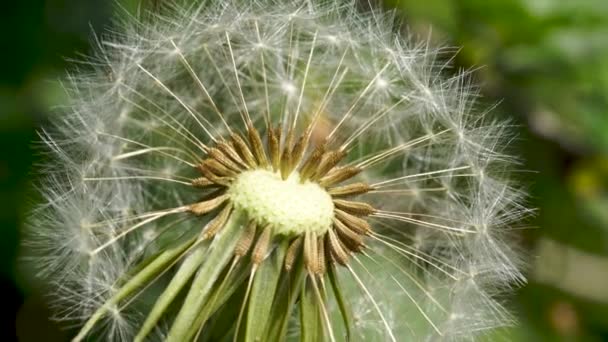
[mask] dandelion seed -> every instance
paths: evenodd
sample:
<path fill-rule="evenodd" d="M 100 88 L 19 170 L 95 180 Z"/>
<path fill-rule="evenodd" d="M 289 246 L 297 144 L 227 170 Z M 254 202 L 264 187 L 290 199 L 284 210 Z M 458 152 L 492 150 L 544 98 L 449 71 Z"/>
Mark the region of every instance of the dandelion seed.
<path fill-rule="evenodd" d="M 68 90 L 72 103 L 41 136 L 52 160 L 40 172 L 48 178 L 40 187 L 47 201 L 31 214 L 32 235 L 29 242 L 42 277 L 50 281 L 58 309 L 57 319 L 78 322 L 77 342 L 95 336 L 140 341 L 157 338 L 175 341 L 232 339 L 236 341 L 282 341 L 295 332 L 306 341 L 340 341 L 358 336 L 391 341 L 423 340 L 437 338 L 468 338 L 513 321 L 499 301 L 499 294 L 522 281 L 520 256 L 509 241 L 509 228 L 529 212 L 522 203 L 524 194 L 509 182 L 506 171 L 513 159 L 501 153 L 502 141 L 509 139 L 504 123 L 490 121 L 472 111 L 475 95 L 466 85 L 466 74 L 449 78 L 437 73 L 442 51 L 402 40 L 394 32 L 391 16 L 379 11 L 361 13 L 352 5 L 329 1 L 281 2 L 268 0 L 251 3 L 212 1 L 185 9 L 172 5 L 168 12 L 125 27 L 125 34 L 107 41 L 91 65 L 97 73 L 72 77 Z"/>

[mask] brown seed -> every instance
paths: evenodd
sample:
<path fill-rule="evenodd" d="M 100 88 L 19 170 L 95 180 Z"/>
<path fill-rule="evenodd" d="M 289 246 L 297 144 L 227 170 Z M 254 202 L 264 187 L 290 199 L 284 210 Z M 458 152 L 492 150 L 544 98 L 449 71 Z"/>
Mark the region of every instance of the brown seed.
<path fill-rule="evenodd" d="M 305 233 L 304 244 L 304 261 L 305 267 L 308 271 L 312 273 L 316 273 L 315 271 L 317 266 L 318 258 L 317 242 L 316 233 L 312 232 Z"/>
<path fill-rule="evenodd" d="M 204 201 L 190 205 L 189 209 L 193 214 L 198 215 L 202 215 L 207 213 L 215 209 L 225 202 L 229 197 L 228 195 L 224 194 L 217 197 Z"/>
<path fill-rule="evenodd" d="M 351 201 L 339 199 L 334 199 L 333 202 L 336 208 L 338 208 L 346 212 L 359 216 L 369 216 L 377 211 L 370 205 L 368 203 L 362 202 Z"/>
<path fill-rule="evenodd" d="M 317 180 L 322 178 L 342 160 L 347 154 L 345 150 L 334 150 L 325 153 L 322 158 L 321 162 L 315 171 L 311 178 L 313 180 Z"/>
<path fill-rule="evenodd" d="M 216 147 L 226 155 L 230 157 L 230 159 L 238 164 L 243 168 L 247 169 L 249 167 L 248 166 L 242 159 L 238 154 L 233 145 L 231 142 L 221 142 L 216 145 Z"/>
<path fill-rule="evenodd" d="M 325 273 L 326 269 L 326 261 L 325 250 L 324 239 L 323 237 L 319 237 L 318 239 L 317 237 L 317 249 L 318 253 L 317 264 L 316 268 L 315 273 L 319 275 L 323 275 Z"/>
<path fill-rule="evenodd" d="M 326 267 L 331 267 L 335 262 L 334 258 L 332 255 L 332 249 L 330 244 L 329 231 L 331 231 L 331 229 L 325 234 L 324 241 L 324 247 L 326 255 Z"/>
<path fill-rule="evenodd" d="M 310 124 L 305 131 L 296 142 L 293 148 L 291 153 L 292 157 L 290 168 L 290 172 L 297 168 L 297 167 L 301 161 L 305 151 L 307 149 L 310 138 L 312 131 L 312 127 Z"/>
<path fill-rule="evenodd" d="M 326 144 L 319 144 L 315 148 L 303 165 L 300 172 L 300 177 L 302 181 L 309 179 L 313 174 L 316 169 L 316 166 L 320 163 L 323 156 L 326 148 Z"/>
<path fill-rule="evenodd" d="M 338 220 L 334 219 L 334 227 L 337 232 L 340 239 L 346 246 L 349 250 L 356 251 L 360 251 L 363 244 L 363 236 L 350 229 L 350 227 Z"/>
<path fill-rule="evenodd" d="M 229 156 L 225 154 L 218 148 L 213 147 L 215 148 L 208 149 L 210 150 L 207 152 L 209 156 L 223 165 L 227 168 L 233 171 L 238 172 L 242 171 L 241 167 L 239 167 L 236 163 L 231 160 Z"/>
<path fill-rule="evenodd" d="M 270 226 L 266 226 L 263 230 L 254 247 L 251 258 L 254 265 L 259 265 L 267 256 L 270 243 L 271 237 L 272 228 Z"/>
<path fill-rule="evenodd" d="M 216 235 L 225 225 L 229 217 L 232 210 L 232 205 L 228 204 L 222 210 L 215 218 L 206 225 L 202 232 L 201 239 L 205 240 L 209 239 Z"/>
<path fill-rule="evenodd" d="M 364 194 L 374 189 L 366 183 L 358 182 L 359 183 L 354 183 L 336 187 L 328 189 L 328 193 L 332 196 L 337 197 L 348 196 L 352 196 Z"/>
<path fill-rule="evenodd" d="M 286 271 L 290 271 L 291 270 L 296 259 L 298 253 L 302 244 L 302 239 L 304 239 L 300 236 L 292 241 L 287 250 L 285 258 L 285 263 L 284 261 Z"/>
<path fill-rule="evenodd" d="M 193 186 L 202 188 L 215 185 L 215 183 L 205 177 L 200 177 L 193 179 L 191 182 Z"/>
<path fill-rule="evenodd" d="M 252 147 L 252 150 L 257 162 L 261 167 L 266 168 L 268 165 L 268 161 L 259 132 L 249 123 L 247 129 L 249 140 Z"/>
<path fill-rule="evenodd" d="M 237 173 L 234 171 L 229 169 L 216 160 L 214 159 L 208 159 L 204 161 L 203 160 L 202 166 L 207 168 L 207 169 L 211 170 L 211 172 L 220 177 L 234 177 Z"/>
<path fill-rule="evenodd" d="M 344 167 L 335 168 L 328 173 L 327 175 L 320 179 L 319 184 L 323 187 L 328 187 L 340 183 L 353 177 L 360 173 L 363 170 L 357 167 L 352 167 L 348 166 Z"/>
<path fill-rule="evenodd" d="M 229 177 L 219 177 L 209 173 L 208 172 L 206 177 L 213 177 L 210 179 L 215 185 L 227 187 L 232 183 L 233 178 Z"/>
<path fill-rule="evenodd" d="M 238 242 L 234 252 L 236 256 L 241 257 L 247 254 L 252 245 L 254 240 L 257 227 L 255 222 L 253 220 L 249 222 L 246 228 L 243 232 Z"/>
<path fill-rule="evenodd" d="M 280 166 L 281 176 L 283 180 L 287 179 L 291 171 L 292 160 L 292 155 L 291 153 L 294 137 L 293 129 L 289 128 L 284 144 L 283 148 L 283 152 L 281 158 Z"/>
<path fill-rule="evenodd" d="M 208 179 L 215 184 L 223 186 L 228 186 L 232 183 L 232 178 L 230 177 L 220 177 L 213 173 L 210 169 L 203 165 L 199 165 L 199 169 L 204 176 L 204 177 Z"/>
<path fill-rule="evenodd" d="M 371 227 L 367 221 L 351 214 L 345 212 L 339 209 L 335 209 L 334 211 L 336 219 L 342 222 L 349 227 L 358 234 L 365 235 L 369 235 L 372 231 Z"/>
<path fill-rule="evenodd" d="M 349 257 L 348 253 L 345 249 L 343 245 L 334 231 L 330 229 L 328 232 L 327 237 L 329 244 L 330 255 L 332 256 L 332 259 L 341 265 L 346 265 L 348 261 Z"/>
<path fill-rule="evenodd" d="M 291 173 L 291 170 L 290 165 L 292 161 L 292 158 L 291 151 L 284 150 L 283 154 L 281 158 L 281 163 L 280 167 L 281 177 L 284 180 L 288 178 Z"/>
<path fill-rule="evenodd" d="M 270 156 L 272 166 L 274 171 L 278 171 L 280 167 L 280 142 L 281 136 L 280 123 L 279 126 L 275 129 L 270 128 L 267 133 L 268 137 L 268 145 Z"/>
<path fill-rule="evenodd" d="M 234 132 L 231 136 L 232 141 L 234 145 L 235 149 L 239 155 L 245 162 L 250 168 L 255 168 L 257 165 L 254 157 L 251 151 L 241 136 Z"/>

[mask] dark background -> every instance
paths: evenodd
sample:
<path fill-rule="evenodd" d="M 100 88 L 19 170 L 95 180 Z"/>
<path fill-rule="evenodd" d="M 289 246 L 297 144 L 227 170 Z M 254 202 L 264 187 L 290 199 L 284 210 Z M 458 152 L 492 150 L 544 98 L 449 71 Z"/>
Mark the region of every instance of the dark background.
<path fill-rule="evenodd" d="M 474 73 L 487 103 L 500 103 L 493 114 L 514 119 L 518 136 L 512 151 L 525 159 L 516 176 L 530 188 L 530 206 L 538 209 L 538 214 L 521 233 L 523 244 L 532 256 L 529 274 L 530 283 L 517 293 L 516 305 L 522 324 L 501 335 L 517 341 L 608 341 L 608 0 L 564 0 L 386 0 L 384 6 L 395 9 L 413 33 L 436 44 L 462 47 L 455 60 L 456 66 L 467 69 L 482 66 Z M 110 18 L 117 13 L 135 12 L 139 0 L 104 1 L 82 0 L 20 0 L 4 4 L 0 13 L 1 50 L 0 55 L 0 234 L 0 308 L 0 335 L 3 341 L 18 338 L 24 341 L 62 341 L 67 335 L 48 319 L 49 312 L 37 290 L 39 286 L 19 270 L 16 258 L 19 252 L 21 223 L 29 205 L 39 157 L 30 144 L 36 137 L 35 129 L 51 118 L 48 109 L 62 102 L 63 95 L 56 81 L 63 73 L 68 59 L 89 53 L 92 29 L 99 33 L 111 26 Z"/>

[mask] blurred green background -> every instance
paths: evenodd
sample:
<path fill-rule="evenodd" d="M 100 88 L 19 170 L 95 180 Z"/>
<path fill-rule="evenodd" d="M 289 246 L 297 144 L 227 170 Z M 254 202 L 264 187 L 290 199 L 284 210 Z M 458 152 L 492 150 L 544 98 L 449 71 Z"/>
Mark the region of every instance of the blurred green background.
<path fill-rule="evenodd" d="M 456 57 L 454 70 L 478 68 L 474 73 L 487 103 L 500 103 L 493 114 L 514 119 L 519 134 L 511 152 L 524 158 L 517 176 L 531 190 L 530 206 L 538 209 L 538 214 L 530 223 L 531 229 L 521 230 L 522 244 L 530 253 L 529 284 L 518 291 L 514 305 L 522 325 L 489 338 L 520 341 L 608 341 L 608 1 L 604 0 L 452 0 L 385 0 L 384 7 L 395 8 L 412 33 L 435 44 L 462 47 Z M 51 106 L 61 103 L 63 95 L 55 80 L 61 76 L 69 58 L 76 58 L 91 51 L 92 30 L 99 32 L 111 26 L 111 16 L 118 11 L 136 11 L 139 0 L 102 1 L 66 0 L 22 0 L 5 4 L 0 19 L 2 45 L 0 83 L 0 286 L 3 315 L 0 324 L 1 340 L 46 341 L 64 341 L 67 335 L 47 319 L 49 313 L 35 285 L 17 272 L 16 261 L 20 240 L 20 223 L 28 206 L 28 198 L 39 157 L 31 146 L 37 126 L 44 124 Z"/>

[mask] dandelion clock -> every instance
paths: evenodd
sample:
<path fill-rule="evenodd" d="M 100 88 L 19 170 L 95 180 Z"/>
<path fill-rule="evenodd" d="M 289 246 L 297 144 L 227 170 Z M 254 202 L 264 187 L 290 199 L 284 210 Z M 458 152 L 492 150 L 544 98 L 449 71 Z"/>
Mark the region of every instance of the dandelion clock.
<path fill-rule="evenodd" d="M 512 136 L 506 123 L 491 118 L 475 104 L 477 93 L 465 74 L 444 73 L 447 50 L 436 49 L 401 34 L 391 15 L 378 10 L 363 11 L 352 1 L 209 1 L 182 6 L 167 4 L 161 13 L 148 13 L 144 19 L 131 18 L 98 40 L 99 51 L 64 80 L 70 103 L 58 109 L 40 135 L 48 157 L 40 172 L 43 200 L 29 216 L 28 260 L 37 266 L 37 275 L 47 283 L 56 318 L 75 330 L 73 340 L 150 341 L 410 341 L 468 340 L 514 321 L 502 300 L 511 288 L 523 282 L 520 254 L 511 242 L 510 232 L 529 211 L 523 204 L 524 194 L 508 177 L 514 159 L 503 152 Z"/>

